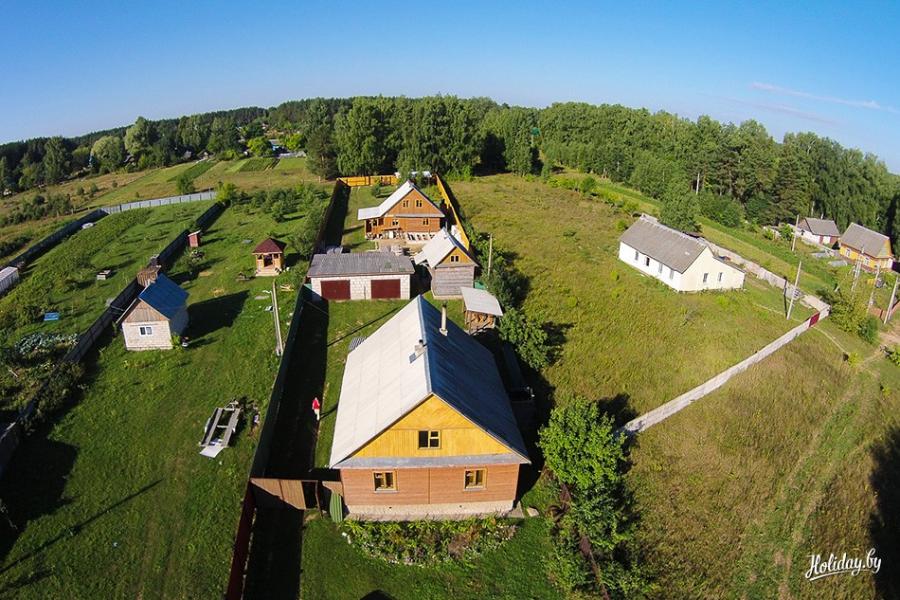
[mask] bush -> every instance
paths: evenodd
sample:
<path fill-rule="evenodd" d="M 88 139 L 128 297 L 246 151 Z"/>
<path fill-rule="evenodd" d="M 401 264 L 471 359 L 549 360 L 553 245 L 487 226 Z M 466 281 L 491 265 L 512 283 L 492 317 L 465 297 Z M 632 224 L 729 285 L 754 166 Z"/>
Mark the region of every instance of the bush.
<path fill-rule="evenodd" d="M 900 366 L 900 346 L 895 346 L 887 352 L 887 356 L 890 361 L 895 365 Z"/>
<path fill-rule="evenodd" d="M 493 518 L 454 521 L 367 522 L 347 520 L 341 525 L 348 543 L 355 545 L 367 553 L 377 558 L 393 563 L 428 565 L 454 560 L 466 560 L 499 546 L 514 535 L 516 527 L 510 523 Z"/>
<path fill-rule="evenodd" d="M 743 209 L 739 203 L 729 198 L 705 192 L 699 195 L 699 203 L 700 213 L 704 216 L 716 222 L 729 227 L 738 227 L 741 223 L 743 219 Z"/>
<path fill-rule="evenodd" d="M 879 322 L 877 318 L 869 314 L 860 324 L 858 330 L 859 336 L 867 342 L 874 345 L 878 340 Z"/>
<path fill-rule="evenodd" d="M 77 384 L 83 374 L 83 369 L 80 364 L 63 362 L 36 393 L 36 410 L 25 426 L 30 432 L 42 424 L 46 424 L 64 408 L 74 392 Z"/>
<path fill-rule="evenodd" d="M 550 359 L 550 348 L 547 334 L 539 324 L 529 319 L 521 310 L 514 308 L 508 308 L 501 319 L 499 327 L 500 337 L 514 346 L 519 356 L 533 369 L 538 370 L 549 365 Z"/>
<path fill-rule="evenodd" d="M 593 193 L 597 186 L 597 182 L 595 178 L 591 176 L 585 176 L 578 184 L 578 189 L 582 194 L 587 196 Z"/>

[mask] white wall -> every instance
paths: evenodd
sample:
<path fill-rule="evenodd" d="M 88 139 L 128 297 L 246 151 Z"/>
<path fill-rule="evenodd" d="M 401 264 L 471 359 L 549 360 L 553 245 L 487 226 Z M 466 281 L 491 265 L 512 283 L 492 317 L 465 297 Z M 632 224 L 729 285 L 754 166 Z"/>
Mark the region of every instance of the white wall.
<path fill-rule="evenodd" d="M 372 298 L 371 289 L 371 280 L 383 280 L 400 279 L 400 299 L 410 299 L 411 277 L 409 274 L 400 275 L 396 274 L 385 274 L 383 275 L 365 275 L 346 277 L 315 277 L 311 278 L 311 286 L 313 291 L 317 296 L 321 296 L 321 281 L 350 280 L 350 292 L 351 300 L 367 300 Z"/>
<path fill-rule="evenodd" d="M 0 294 L 5 292 L 19 281 L 19 273 L 17 268 L 11 267 L 7 268 L 3 268 L 0 272 Z"/>
<path fill-rule="evenodd" d="M 132 350 L 170 349 L 173 347 L 172 340 L 172 333 L 170 329 L 168 321 L 155 321 L 153 322 L 123 322 L 122 326 L 126 348 Z M 151 326 L 153 333 L 149 336 L 141 336 L 139 329 L 142 326 Z"/>
<path fill-rule="evenodd" d="M 717 260 L 710 249 L 706 248 L 690 267 L 683 274 L 636 250 L 623 242 L 620 242 L 619 259 L 630 266 L 661 281 L 670 287 L 678 291 L 696 291 L 722 289 L 735 289 L 743 286 L 744 273 L 738 269 Z M 704 273 L 708 274 L 707 281 L 703 282 Z M 720 282 L 718 274 L 723 274 Z"/>

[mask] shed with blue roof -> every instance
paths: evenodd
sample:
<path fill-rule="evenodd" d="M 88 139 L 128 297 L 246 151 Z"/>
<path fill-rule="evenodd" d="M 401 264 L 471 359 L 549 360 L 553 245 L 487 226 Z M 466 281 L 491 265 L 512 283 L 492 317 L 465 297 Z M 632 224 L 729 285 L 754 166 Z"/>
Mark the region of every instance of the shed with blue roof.
<path fill-rule="evenodd" d="M 145 278 L 142 282 L 145 287 L 124 314 L 121 323 L 127 350 L 173 349 L 173 336 L 182 334 L 188 324 L 187 299 L 189 294 L 162 273 L 155 273 L 151 278 Z"/>

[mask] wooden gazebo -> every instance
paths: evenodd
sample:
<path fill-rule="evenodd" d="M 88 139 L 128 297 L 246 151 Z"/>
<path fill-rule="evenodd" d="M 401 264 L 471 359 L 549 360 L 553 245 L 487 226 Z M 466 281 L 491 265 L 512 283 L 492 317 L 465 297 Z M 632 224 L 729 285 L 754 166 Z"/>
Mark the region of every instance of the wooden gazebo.
<path fill-rule="evenodd" d="M 268 237 L 254 248 L 253 253 L 256 259 L 256 276 L 275 276 L 282 272 L 284 268 L 284 255 L 285 243 Z"/>
<path fill-rule="evenodd" d="M 461 287 L 465 311 L 465 324 L 468 332 L 473 333 L 495 327 L 497 318 L 502 317 L 503 313 L 498 300 L 486 290 L 467 287 Z"/>

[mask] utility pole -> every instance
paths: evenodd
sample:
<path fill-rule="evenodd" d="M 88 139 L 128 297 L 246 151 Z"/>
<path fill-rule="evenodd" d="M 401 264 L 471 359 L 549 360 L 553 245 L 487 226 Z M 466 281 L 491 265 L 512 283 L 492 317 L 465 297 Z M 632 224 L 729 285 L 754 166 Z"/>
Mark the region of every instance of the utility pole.
<path fill-rule="evenodd" d="M 791 252 L 793 253 L 795 251 L 795 247 L 797 235 L 797 229 L 799 222 L 799 214 L 798 214 L 795 221 L 795 226 L 793 230 Z"/>
<path fill-rule="evenodd" d="M 489 236 L 489 253 L 487 271 L 487 276 L 489 279 L 491 274 L 492 260 L 492 242 L 493 238 L 492 233 Z"/>
<path fill-rule="evenodd" d="M 884 324 L 887 324 L 894 302 L 898 286 L 898 283 L 900 283 L 900 277 L 895 277 L 895 282 L 893 288 L 887 308 L 885 312 L 884 320 Z"/>
<path fill-rule="evenodd" d="M 798 290 L 799 277 L 800 275 L 802 262 L 801 260 L 798 264 L 797 272 L 795 278 L 793 289 L 791 292 L 791 296 L 788 310 L 786 318 L 789 320 L 790 316 Z"/>
<path fill-rule="evenodd" d="M 861 254 L 857 258 L 856 263 L 854 269 L 854 277 L 853 282 L 851 286 L 851 292 L 854 291 L 859 277 L 861 265 Z"/>
<path fill-rule="evenodd" d="M 873 281 L 872 289 L 868 303 L 868 306 L 872 306 L 874 302 L 874 297 L 875 291 L 880 275 L 880 264 L 878 264 L 876 270 L 876 274 L 874 282 Z"/>

